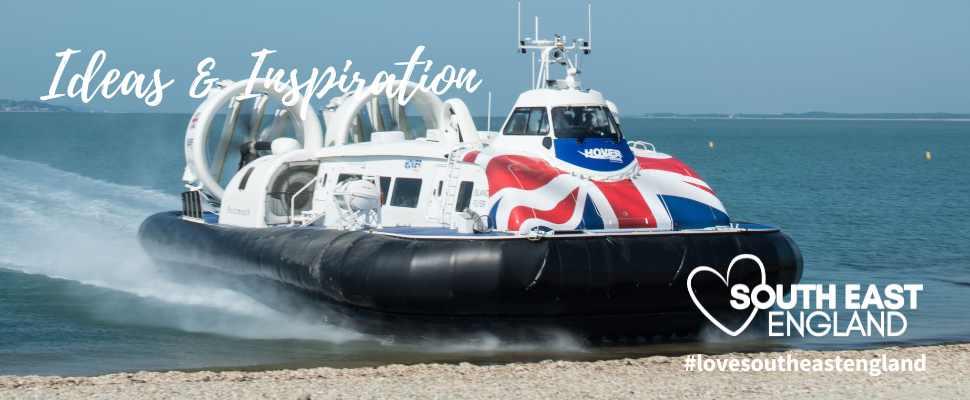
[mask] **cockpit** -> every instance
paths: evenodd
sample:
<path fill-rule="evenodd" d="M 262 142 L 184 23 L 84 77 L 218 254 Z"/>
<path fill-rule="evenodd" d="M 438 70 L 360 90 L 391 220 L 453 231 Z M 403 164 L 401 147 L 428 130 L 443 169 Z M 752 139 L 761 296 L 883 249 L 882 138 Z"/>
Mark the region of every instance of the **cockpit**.
<path fill-rule="evenodd" d="M 622 138 L 622 133 L 610 110 L 603 106 L 561 106 L 551 108 L 551 114 L 546 107 L 517 107 L 512 113 L 502 133 L 506 135 L 533 135 L 544 136 L 549 134 L 551 128 L 556 138 L 584 139 L 597 138 L 618 139 Z M 550 124 L 550 113 L 552 123 Z"/>
<path fill-rule="evenodd" d="M 618 126 L 612 116 L 611 112 L 602 106 L 569 106 L 565 107 L 553 107 L 551 111 L 555 137 L 560 138 L 567 138 L 582 139 L 597 138 L 620 139 L 622 135 Z"/>

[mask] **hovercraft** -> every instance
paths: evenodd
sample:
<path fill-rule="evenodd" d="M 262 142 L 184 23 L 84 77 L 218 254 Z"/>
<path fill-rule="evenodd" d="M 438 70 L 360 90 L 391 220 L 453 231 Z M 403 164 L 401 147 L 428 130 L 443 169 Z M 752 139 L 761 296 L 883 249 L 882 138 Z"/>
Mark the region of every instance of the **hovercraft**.
<path fill-rule="evenodd" d="M 392 332 L 436 325 L 477 327 L 533 325 L 565 328 L 586 335 L 636 335 L 698 329 L 705 321 L 687 291 L 687 276 L 693 267 L 707 265 L 726 275 L 730 260 L 742 253 L 755 255 L 764 263 L 764 275 L 737 268 L 730 280 L 785 285 L 800 281 L 802 258 L 794 242 L 776 227 L 732 221 L 714 191 L 691 167 L 645 142 L 626 140 L 616 106 L 597 91 L 581 88 L 574 54 L 590 52 L 589 40 L 567 41 L 558 35 L 553 40 L 520 40 L 518 50 L 540 54 L 531 89 L 520 95 L 498 132 L 478 130 L 467 107 L 460 99 L 443 99 L 408 82 L 396 82 L 413 96 L 406 108 L 395 98 L 365 90 L 334 97 L 322 111 L 326 132 L 313 111 L 301 118 L 298 106 L 281 106 L 268 128 L 260 126 L 269 101 L 299 94 L 266 79 L 225 83 L 200 104 L 188 125 L 185 142 L 186 164 L 182 210 L 155 214 L 144 221 L 139 232 L 140 242 L 152 258 L 164 264 L 191 266 L 232 276 L 268 281 L 315 297 L 360 327 Z M 695 292 L 728 306 L 726 284 L 715 279 L 693 283 Z M 238 170 L 231 176 L 224 176 L 233 147 L 239 148 Z M 549 79 L 551 65 L 565 66 L 564 79 Z M 248 119 L 242 115 L 246 88 L 254 106 Z M 216 141 L 214 119 L 224 113 L 226 118 Z"/>

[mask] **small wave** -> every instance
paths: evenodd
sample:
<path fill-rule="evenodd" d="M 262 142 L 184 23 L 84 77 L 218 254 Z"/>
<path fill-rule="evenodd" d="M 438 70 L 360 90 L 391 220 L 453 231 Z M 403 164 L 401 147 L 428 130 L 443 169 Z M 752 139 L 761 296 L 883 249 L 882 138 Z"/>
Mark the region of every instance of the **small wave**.
<path fill-rule="evenodd" d="M 941 278 L 929 278 L 936 281 L 937 281 L 951 284 L 959 286 L 970 287 L 970 282 L 966 281 L 957 280 Z"/>

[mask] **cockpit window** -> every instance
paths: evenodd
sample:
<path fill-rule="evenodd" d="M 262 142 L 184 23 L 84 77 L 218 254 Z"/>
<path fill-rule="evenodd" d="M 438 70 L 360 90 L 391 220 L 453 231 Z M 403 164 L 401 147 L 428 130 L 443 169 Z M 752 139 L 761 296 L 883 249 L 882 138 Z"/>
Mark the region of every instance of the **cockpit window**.
<path fill-rule="evenodd" d="M 600 138 L 620 139 L 621 133 L 609 110 L 601 106 L 572 106 L 570 107 L 553 107 L 552 112 L 553 125 L 556 137 L 561 138 L 574 138 L 579 139 Z"/>
<path fill-rule="evenodd" d="M 503 134 L 508 135 L 544 135 L 548 133 L 549 127 L 546 109 L 543 107 L 521 107 L 514 110 L 505 127 Z"/>

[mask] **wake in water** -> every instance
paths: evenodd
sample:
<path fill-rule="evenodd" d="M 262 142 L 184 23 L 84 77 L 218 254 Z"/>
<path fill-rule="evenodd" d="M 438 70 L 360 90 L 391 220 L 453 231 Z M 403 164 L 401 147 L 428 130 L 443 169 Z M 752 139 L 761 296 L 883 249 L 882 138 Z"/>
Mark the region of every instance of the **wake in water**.
<path fill-rule="evenodd" d="M 101 318 L 122 323 L 165 327 L 188 331 L 258 339 L 304 339 L 340 343 L 359 340 L 371 340 L 387 345 L 396 344 L 393 338 L 377 338 L 327 323 L 318 303 L 303 302 L 302 306 L 291 297 L 283 298 L 270 290 L 260 294 L 261 302 L 243 292 L 208 283 L 194 275 L 158 271 L 137 242 L 137 230 L 142 220 L 153 213 L 171 209 L 180 203 L 176 196 L 147 189 L 110 183 L 53 168 L 47 165 L 0 156 L 0 187 L 16 189 L 0 192 L 0 265 L 27 273 L 80 282 L 84 284 L 123 292 L 172 306 L 162 310 L 156 305 L 139 310 L 113 296 L 96 303 L 94 312 Z M 481 333 L 457 338 L 431 339 L 415 344 L 424 349 L 437 352 L 512 351 L 550 350 L 555 351 L 583 351 L 583 345 L 565 333 L 544 332 L 542 340 L 510 343 L 490 333 Z M 264 304 L 267 299 L 287 302 L 284 313 Z"/>
<path fill-rule="evenodd" d="M 360 334 L 276 311 L 244 294 L 223 288 L 179 283 L 159 273 L 137 243 L 136 235 L 139 224 L 146 216 L 180 204 L 177 197 L 150 190 L 104 182 L 39 164 L 0 156 L 0 187 L 15 189 L 0 191 L 0 263 L 23 272 L 76 281 L 89 285 L 112 289 L 182 307 L 186 311 L 161 315 L 168 320 L 158 320 L 159 315 L 145 315 L 120 304 L 100 304 L 98 310 L 104 317 L 114 321 L 172 327 L 187 331 L 213 333 L 247 338 L 304 339 L 340 342 L 362 338 Z"/>

